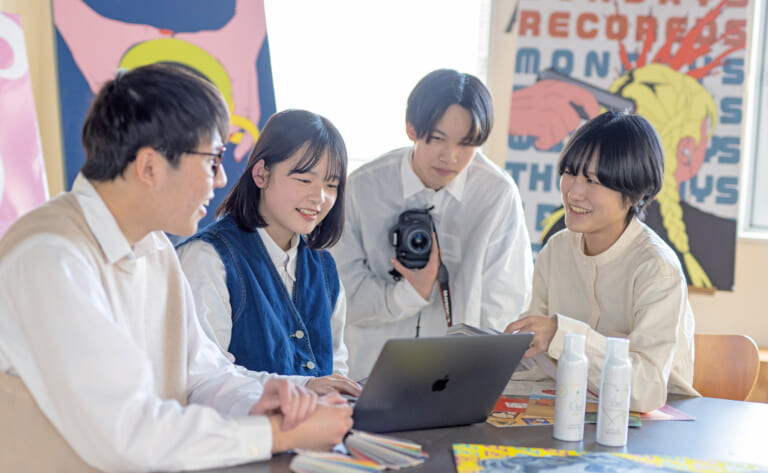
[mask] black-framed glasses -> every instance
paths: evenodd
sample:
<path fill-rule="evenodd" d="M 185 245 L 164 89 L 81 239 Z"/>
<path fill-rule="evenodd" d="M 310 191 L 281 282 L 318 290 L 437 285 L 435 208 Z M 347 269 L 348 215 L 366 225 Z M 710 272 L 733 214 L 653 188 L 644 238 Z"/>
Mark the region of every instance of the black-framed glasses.
<path fill-rule="evenodd" d="M 213 163 L 211 165 L 211 169 L 213 176 L 217 176 L 218 169 L 222 163 L 223 155 L 226 151 L 226 146 L 222 146 L 222 148 L 216 153 L 203 152 L 192 150 L 184 151 L 184 153 L 191 154 L 214 157 Z"/>

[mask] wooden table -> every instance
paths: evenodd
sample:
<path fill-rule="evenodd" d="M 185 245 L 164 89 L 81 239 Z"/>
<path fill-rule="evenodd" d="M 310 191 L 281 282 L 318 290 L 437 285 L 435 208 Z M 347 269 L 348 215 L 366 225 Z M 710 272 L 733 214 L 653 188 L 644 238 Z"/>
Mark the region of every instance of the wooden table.
<path fill-rule="evenodd" d="M 456 471 L 451 449 L 452 443 L 475 443 L 595 451 L 621 452 L 685 457 L 759 464 L 768 466 L 768 404 L 725 400 L 709 398 L 685 398 L 670 396 L 669 404 L 694 417 L 695 421 L 663 421 L 645 422 L 641 428 L 630 429 L 627 447 L 613 448 L 601 446 L 595 442 L 595 424 L 585 425 L 584 442 L 563 442 L 552 439 L 552 426 L 535 426 L 499 428 L 483 423 L 459 427 L 403 432 L 394 435 L 419 442 L 431 457 L 421 466 L 403 471 L 424 473 L 431 472 L 445 473 Z M 289 473 L 290 454 L 275 456 L 271 461 L 205 471 L 221 473 Z"/>

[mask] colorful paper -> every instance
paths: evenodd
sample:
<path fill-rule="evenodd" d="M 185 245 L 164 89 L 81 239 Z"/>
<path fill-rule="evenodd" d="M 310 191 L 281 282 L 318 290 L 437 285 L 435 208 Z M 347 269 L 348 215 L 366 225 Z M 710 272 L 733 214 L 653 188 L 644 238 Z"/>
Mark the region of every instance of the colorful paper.
<path fill-rule="evenodd" d="M 566 473 L 585 472 L 611 472 L 622 471 L 645 472 L 662 472 L 734 473 L 766 471 L 765 467 L 756 465 L 693 459 L 681 457 L 677 457 L 598 452 L 581 452 L 566 450 L 471 444 L 453 444 L 453 450 L 457 473 L 470 473 L 537 472 L 554 471 Z"/>

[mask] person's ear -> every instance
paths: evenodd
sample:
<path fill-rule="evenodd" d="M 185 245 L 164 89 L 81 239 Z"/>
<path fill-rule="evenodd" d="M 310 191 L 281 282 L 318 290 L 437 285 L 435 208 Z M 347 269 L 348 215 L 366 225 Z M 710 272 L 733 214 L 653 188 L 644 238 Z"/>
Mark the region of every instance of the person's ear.
<path fill-rule="evenodd" d="M 153 148 L 144 146 L 136 152 L 136 157 L 133 163 L 133 173 L 139 182 L 152 187 L 156 185 L 161 174 L 164 170 L 165 158 Z"/>
<path fill-rule="evenodd" d="M 622 196 L 622 198 L 624 209 L 628 211 L 637 204 L 637 201 L 633 202 L 630 197 L 625 195 L 626 196 Z"/>
<path fill-rule="evenodd" d="M 253 180 L 257 187 L 262 189 L 266 187 L 268 181 L 269 173 L 268 168 L 267 170 L 265 162 L 262 158 L 254 165 L 251 172 Z"/>
<path fill-rule="evenodd" d="M 406 123 L 406 133 L 409 139 L 414 142 L 418 140 L 418 136 L 415 129 L 411 123 L 407 122 Z"/>

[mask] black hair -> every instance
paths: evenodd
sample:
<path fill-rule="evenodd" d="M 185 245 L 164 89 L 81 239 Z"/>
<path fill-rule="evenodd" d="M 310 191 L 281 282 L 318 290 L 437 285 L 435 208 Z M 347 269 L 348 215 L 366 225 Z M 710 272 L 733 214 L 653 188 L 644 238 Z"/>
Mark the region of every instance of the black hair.
<path fill-rule="evenodd" d="M 118 72 L 114 78 L 106 82 L 95 97 L 84 122 L 82 133 L 82 141 L 86 157 L 81 171 L 86 178 L 97 181 L 110 181 L 124 174 L 125 169 L 136 157 L 137 152 L 144 147 L 150 147 L 162 153 L 174 168 L 178 166 L 181 154 L 186 151 L 193 150 L 206 140 L 210 140 L 216 130 L 225 142 L 228 136 L 229 120 L 228 107 L 218 89 L 211 83 L 200 76 L 174 64 L 158 63 Z"/>
<path fill-rule="evenodd" d="M 253 167 L 260 161 L 264 161 L 267 170 L 276 164 L 286 160 L 306 145 L 304 154 L 290 174 L 310 172 L 319 162 L 327 150 L 330 161 L 325 179 L 338 179 L 336 202 L 328 214 L 307 237 L 307 245 L 313 249 L 327 248 L 333 246 L 342 236 L 344 221 L 344 201 L 347 165 L 347 152 L 342 136 L 333 124 L 325 117 L 305 110 L 293 109 L 282 111 L 271 116 L 264 126 L 250 154 L 244 171 L 218 208 L 216 216 L 231 215 L 242 229 L 252 232 L 267 225 L 259 211 L 262 189 L 257 186 L 252 176 Z"/>
<path fill-rule="evenodd" d="M 472 125 L 467 135 L 463 139 L 462 144 L 470 146 L 480 146 L 485 143 L 491 131 L 493 124 L 493 108 L 491 94 L 482 82 L 474 76 L 451 69 L 438 69 L 428 74 L 420 80 L 411 92 L 407 100 L 406 121 L 414 128 L 417 138 L 422 139 L 426 137 L 427 144 L 431 141 L 431 136 L 437 124 L 451 105 L 459 105 L 471 113 L 472 119 Z"/>
<path fill-rule="evenodd" d="M 597 156 L 597 178 L 603 186 L 621 193 L 623 198 L 630 206 L 626 220 L 627 224 L 633 217 L 644 218 L 645 209 L 661 189 L 664 175 L 664 155 L 659 136 L 648 120 L 639 115 L 622 112 L 606 112 L 588 121 L 575 131 L 562 151 L 559 162 L 559 175 L 567 172 L 586 176 L 591 161 Z"/>

